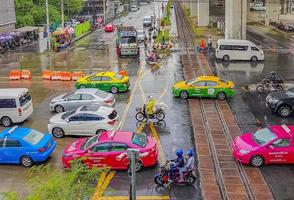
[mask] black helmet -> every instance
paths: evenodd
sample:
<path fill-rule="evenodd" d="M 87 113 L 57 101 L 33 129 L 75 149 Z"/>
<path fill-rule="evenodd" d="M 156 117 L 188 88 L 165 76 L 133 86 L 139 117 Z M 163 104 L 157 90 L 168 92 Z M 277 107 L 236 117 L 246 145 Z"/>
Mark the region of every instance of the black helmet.
<path fill-rule="evenodd" d="M 271 71 L 271 75 L 275 75 L 276 74 L 275 71 Z"/>

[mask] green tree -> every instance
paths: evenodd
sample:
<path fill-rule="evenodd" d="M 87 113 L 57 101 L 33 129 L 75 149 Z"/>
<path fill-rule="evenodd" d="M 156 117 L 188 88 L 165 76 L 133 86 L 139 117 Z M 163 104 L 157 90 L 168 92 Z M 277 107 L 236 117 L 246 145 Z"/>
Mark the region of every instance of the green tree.
<path fill-rule="evenodd" d="M 95 189 L 97 181 L 98 181 L 101 173 L 103 169 L 94 168 L 90 169 L 83 165 L 76 162 L 72 164 L 72 167 L 70 171 L 64 172 L 60 170 L 53 170 L 50 165 L 42 166 L 36 166 L 30 169 L 30 178 L 29 182 L 31 185 L 33 190 L 31 194 L 27 196 L 26 200 L 65 200 L 72 199 L 70 200 L 90 199 L 91 196 Z"/>

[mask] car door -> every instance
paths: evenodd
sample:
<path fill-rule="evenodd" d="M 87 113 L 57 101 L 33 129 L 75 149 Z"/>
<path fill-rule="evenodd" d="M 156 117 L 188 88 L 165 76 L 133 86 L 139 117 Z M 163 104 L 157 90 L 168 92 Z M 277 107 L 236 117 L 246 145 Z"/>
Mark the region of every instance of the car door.
<path fill-rule="evenodd" d="M 206 91 L 203 91 L 203 96 L 208 97 L 215 97 L 217 94 L 219 89 L 218 84 L 217 82 L 213 81 L 206 81 L 206 85 L 207 89 Z"/>
<path fill-rule="evenodd" d="M 90 84 L 92 88 L 99 88 L 100 90 L 101 85 L 100 87 L 101 81 L 101 76 L 95 76 L 90 79 Z"/>
<path fill-rule="evenodd" d="M 0 139 L 0 163 L 3 163 L 5 159 L 4 156 L 4 148 L 3 147 L 4 139 Z"/>
<path fill-rule="evenodd" d="M 108 166 L 107 163 L 110 163 L 108 155 L 109 155 L 110 145 L 110 143 L 106 142 L 104 143 L 97 144 L 92 147 L 86 151 L 85 157 L 85 161 L 84 161 L 88 166 L 93 167 L 104 167 Z"/>
<path fill-rule="evenodd" d="M 268 159 L 268 162 L 273 163 L 290 163 L 294 162 L 294 154 L 292 145 L 289 138 L 281 138 L 277 139 L 267 146 L 266 154 Z"/>
<path fill-rule="evenodd" d="M 110 91 L 112 80 L 111 78 L 106 76 L 102 76 L 101 79 L 101 90 L 108 91 Z"/>
<path fill-rule="evenodd" d="M 21 150 L 22 146 L 20 142 L 18 140 L 14 139 L 6 139 L 5 141 L 4 139 L 3 150 L 3 156 L 5 160 L 6 163 L 19 163 L 21 155 Z"/>
<path fill-rule="evenodd" d="M 66 131 L 68 135 L 84 135 L 85 131 L 84 120 L 84 114 L 77 114 L 70 116 L 66 122 Z"/>
<path fill-rule="evenodd" d="M 111 164 L 114 169 L 127 169 L 129 164 L 128 160 L 126 156 L 124 157 L 120 160 L 117 159 L 117 155 L 118 156 L 122 154 L 127 152 L 125 151 L 129 148 L 126 144 L 117 142 L 112 142 L 111 145 L 109 154 L 109 158 L 108 161 L 110 162 L 109 165 Z"/>
<path fill-rule="evenodd" d="M 199 81 L 195 82 L 191 84 L 192 86 L 192 87 L 189 92 L 191 96 L 202 97 L 204 93 L 205 93 L 207 89 L 206 86 L 206 82 L 204 81 Z"/>
<path fill-rule="evenodd" d="M 81 101 L 80 106 L 86 106 L 92 104 L 90 103 L 94 103 L 94 99 L 95 99 L 93 95 L 89 94 L 82 94 L 81 97 Z M 96 100 L 95 102 L 97 102 Z"/>
<path fill-rule="evenodd" d="M 81 95 L 79 94 L 73 94 L 71 95 L 65 99 L 66 103 L 64 104 L 65 108 L 65 110 L 69 111 L 76 110 L 79 106 L 80 108 L 81 102 Z"/>

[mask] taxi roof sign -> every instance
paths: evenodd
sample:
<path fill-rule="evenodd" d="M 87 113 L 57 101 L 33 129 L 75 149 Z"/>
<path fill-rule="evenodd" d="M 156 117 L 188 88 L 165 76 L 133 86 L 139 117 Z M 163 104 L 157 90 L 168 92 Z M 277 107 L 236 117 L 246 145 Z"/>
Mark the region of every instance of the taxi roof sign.
<path fill-rule="evenodd" d="M 287 125 L 284 124 L 280 126 L 288 133 L 292 132 L 291 131 Z"/>

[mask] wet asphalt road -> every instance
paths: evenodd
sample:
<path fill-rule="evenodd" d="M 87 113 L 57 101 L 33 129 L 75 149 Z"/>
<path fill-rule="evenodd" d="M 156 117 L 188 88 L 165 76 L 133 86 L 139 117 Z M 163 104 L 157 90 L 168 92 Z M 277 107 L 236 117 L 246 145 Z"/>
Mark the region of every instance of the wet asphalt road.
<path fill-rule="evenodd" d="M 34 112 L 30 118 L 21 125 L 42 131 L 47 133 L 47 126 L 48 120 L 55 114 L 49 112 L 48 107 L 51 98 L 59 94 L 74 90 L 74 82 L 46 81 L 41 79 L 41 71 L 45 69 L 58 70 L 82 70 L 86 72 L 90 72 L 111 70 L 118 71 L 122 69 L 126 69 L 130 77 L 131 90 L 126 93 L 116 95 L 116 104 L 115 108 L 119 111 L 121 117 L 124 122 L 122 129 L 133 131 L 137 130 L 137 123 L 135 117 L 135 108 L 140 106 L 144 103 L 147 96 L 151 95 L 159 99 L 169 106 L 165 123 L 161 124 L 155 123 L 156 131 L 160 139 L 161 145 L 166 159 L 174 158 L 174 153 L 177 148 L 182 148 L 186 151 L 193 147 L 192 131 L 191 127 L 190 116 L 186 101 L 173 98 L 171 91 L 171 87 L 175 82 L 183 79 L 181 67 L 179 63 L 179 57 L 176 53 L 166 58 L 167 62 L 159 67 L 155 68 L 145 64 L 143 47 L 141 47 L 141 60 L 134 58 L 117 58 L 115 47 L 115 34 L 98 30 L 77 43 L 77 47 L 67 52 L 59 53 L 53 53 L 51 56 L 32 53 L 17 53 L 8 55 L 0 58 L 0 87 L 26 87 L 30 90 L 33 100 Z M 187 200 L 194 199 L 200 199 L 201 196 L 199 187 L 196 183 L 194 187 L 180 186 L 174 186 L 170 194 L 162 188 L 156 188 L 153 179 L 154 175 L 158 172 L 159 168 L 156 166 L 139 172 L 137 179 L 137 195 L 169 195 L 175 199 Z M 17 191 L 20 198 L 25 196 L 29 190 L 27 185 L 28 175 L 28 169 L 22 167 L 17 165 L 0 165 L 0 192 L 7 191 Z M 123 171 L 118 171 L 105 192 L 105 195 L 128 195 L 129 176 Z M 121 18 L 114 21 L 114 23 L 124 23 L 124 25 L 132 25 L 139 29 L 143 29 L 142 24 L 142 20 L 145 15 L 151 15 L 156 8 L 151 8 L 155 5 L 151 4 L 143 7 L 138 11 L 131 13 L 127 16 Z M 67 137 L 57 140 L 57 148 L 47 162 L 56 168 L 62 169 L 60 160 L 64 147 L 77 139 L 77 137 Z M 34 77 L 32 81 L 7 81 L 6 75 L 10 70 L 19 68 L 19 66 L 32 71 Z M 138 70 L 145 74 L 135 87 Z M 144 128 L 144 132 L 151 134 L 148 123 Z M 0 130 L 4 129 L 0 125 Z M 123 116 L 125 112 L 125 119 Z"/>

